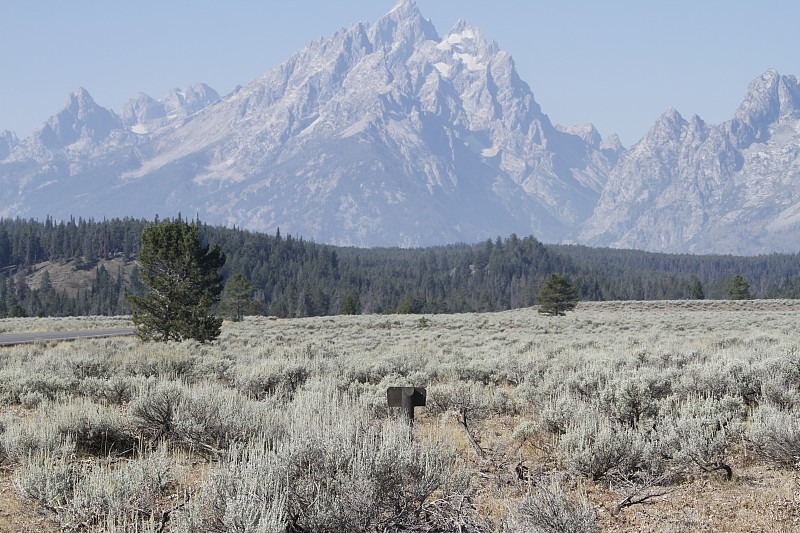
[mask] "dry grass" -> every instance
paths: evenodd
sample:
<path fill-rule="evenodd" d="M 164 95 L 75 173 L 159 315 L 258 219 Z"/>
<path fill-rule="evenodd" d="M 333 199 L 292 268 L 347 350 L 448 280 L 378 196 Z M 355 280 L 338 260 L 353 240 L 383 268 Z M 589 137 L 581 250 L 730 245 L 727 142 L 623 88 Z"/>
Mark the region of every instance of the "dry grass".
<path fill-rule="evenodd" d="M 797 473 L 772 469 L 763 465 L 744 467 L 735 464 L 737 474 L 731 482 L 716 476 L 703 476 L 685 480 L 666 496 L 649 505 L 638 505 L 624 510 L 614 518 L 609 511 L 619 498 L 618 494 L 601 486 L 591 486 L 590 496 L 598 511 L 599 522 L 603 531 L 614 532 L 630 532 L 647 531 L 668 533 L 677 532 L 773 532 L 788 533 L 800 530 L 800 478 Z"/>
<path fill-rule="evenodd" d="M 124 261 L 120 256 L 112 259 L 104 260 L 89 264 L 85 264 L 78 260 L 63 261 L 46 261 L 33 265 L 31 273 L 26 277 L 26 281 L 31 288 L 36 289 L 40 288 L 44 272 L 49 273 L 51 284 L 58 292 L 64 291 L 73 298 L 79 293 L 90 290 L 96 275 L 96 269 L 102 266 L 115 277 L 120 270 L 126 279 L 130 278 L 135 263 L 131 261 Z"/>
<path fill-rule="evenodd" d="M 134 326 L 129 317 L 114 317 L 97 316 L 93 317 L 55 317 L 31 319 L 27 318 L 10 318 L 0 319 L 0 334 L 39 332 L 51 332 L 106 328 L 129 328 Z"/>
<path fill-rule="evenodd" d="M 58 524 L 51 513 L 34 505 L 22 497 L 14 485 L 13 478 L 13 470 L 9 467 L 0 468 L 0 508 L 0 532 L 7 533 L 17 532 L 21 533 L 54 532 L 59 531 Z"/>

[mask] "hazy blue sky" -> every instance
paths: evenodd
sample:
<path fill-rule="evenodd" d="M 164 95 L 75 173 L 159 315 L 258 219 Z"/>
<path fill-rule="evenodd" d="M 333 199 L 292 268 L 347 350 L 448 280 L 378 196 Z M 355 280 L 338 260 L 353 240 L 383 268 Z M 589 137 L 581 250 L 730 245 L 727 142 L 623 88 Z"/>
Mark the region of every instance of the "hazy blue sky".
<path fill-rule="evenodd" d="M 418 7 L 444 36 L 460 17 L 476 26 L 514 56 L 518 70 L 554 124 L 593 122 L 603 135 L 617 131 L 626 147 L 637 141 L 670 105 L 687 117 L 697 114 L 712 124 L 729 119 L 741 101 L 750 80 L 772 67 L 784 74 L 800 75 L 800 4 L 794 1 L 692 0 L 651 1 L 417 0 Z M 0 130 L 9 129 L 24 137 L 63 106 L 69 93 L 83 85 L 100 105 L 119 111 L 124 101 L 141 91 L 160 99 L 170 88 L 204 81 L 223 95 L 279 64 L 311 40 L 360 21 L 373 22 L 392 8 L 395 0 L 297 1 L 113 0 L 1 0 L 0 5 Z"/>

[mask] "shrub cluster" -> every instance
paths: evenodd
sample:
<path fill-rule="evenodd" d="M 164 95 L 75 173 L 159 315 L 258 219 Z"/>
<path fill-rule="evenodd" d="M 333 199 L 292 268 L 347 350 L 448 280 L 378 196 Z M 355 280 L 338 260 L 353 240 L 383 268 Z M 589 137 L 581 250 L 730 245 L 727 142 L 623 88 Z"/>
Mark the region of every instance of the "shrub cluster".
<path fill-rule="evenodd" d="M 741 318 L 711 310 L 701 311 L 703 320 L 690 320 L 678 313 L 636 314 L 588 309 L 559 318 L 560 330 L 531 311 L 439 318 L 420 328 L 416 316 L 327 318 L 284 321 L 251 318 L 225 326 L 219 342 L 208 346 L 189 341 L 164 345 L 140 344 L 132 338 L 4 348 L 0 357 L 0 399 L 6 409 L 0 422 L 0 449 L 22 495 L 50 510 L 62 529 L 164 531 L 593 531 L 600 521 L 579 486 L 597 484 L 620 493 L 621 507 L 651 496 L 653 485 L 678 483 L 690 475 L 736 478 L 739 449 L 778 468 L 800 468 L 800 343 L 792 317 L 779 314 Z M 385 404 L 387 386 L 427 386 L 427 405 L 412 428 Z M 490 514 L 490 497 L 508 502 L 502 513 Z"/>

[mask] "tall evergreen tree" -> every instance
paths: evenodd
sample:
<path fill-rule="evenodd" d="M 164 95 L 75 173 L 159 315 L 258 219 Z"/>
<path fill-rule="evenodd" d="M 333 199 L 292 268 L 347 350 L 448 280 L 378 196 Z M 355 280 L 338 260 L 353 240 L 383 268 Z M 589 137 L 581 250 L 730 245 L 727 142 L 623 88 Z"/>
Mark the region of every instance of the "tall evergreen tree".
<path fill-rule="evenodd" d="M 12 245 L 7 232 L 4 228 L 0 227 L 0 268 L 4 267 L 11 263 L 12 253 Z"/>
<path fill-rule="evenodd" d="M 701 300 L 705 299 L 705 294 L 702 283 L 699 278 L 694 278 L 694 280 L 691 289 L 691 295 L 692 299 Z"/>
<path fill-rule="evenodd" d="M 0 318 L 5 318 L 7 315 L 7 302 L 6 304 L 7 296 L 7 277 L 4 273 L 0 272 Z"/>
<path fill-rule="evenodd" d="M 538 293 L 536 298 L 539 313 L 546 314 L 553 316 L 563 316 L 568 311 L 574 310 L 579 300 L 576 289 L 565 277 L 555 274 L 551 274 L 545 281 Z"/>
<path fill-rule="evenodd" d="M 253 289 L 252 285 L 243 274 L 237 273 L 232 276 L 225 285 L 222 300 L 220 304 L 220 310 L 223 315 L 228 317 L 235 321 L 241 321 L 250 307 L 252 299 Z"/>
<path fill-rule="evenodd" d="M 360 304 L 358 294 L 353 291 L 349 291 L 345 296 L 344 300 L 340 309 L 339 314 L 346 315 L 356 315 L 361 313 Z"/>
<path fill-rule="evenodd" d="M 729 291 L 729 299 L 734 300 L 743 300 L 752 299 L 750 292 L 750 284 L 742 275 L 737 275 L 732 279 Z"/>
<path fill-rule="evenodd" d="M 143 296 L 127 296 L 133 308 L 133 320 L 137 327 L 139 336 L 144 339 L 161 341 L 195 339 L 201 342 L 211 341 L 219 336 L 222 320 L 210 314 L 213 304 L 219 300 L 223 278 L 219 271 L 225 262 L 225 256 L 217 245 L 210 249 L 200 243 L 198 224 L 189 224 L 178 220 L 162 222 L 146 227 L 142 234 L 139 256 L 139 277 L 146 290 Z"/>

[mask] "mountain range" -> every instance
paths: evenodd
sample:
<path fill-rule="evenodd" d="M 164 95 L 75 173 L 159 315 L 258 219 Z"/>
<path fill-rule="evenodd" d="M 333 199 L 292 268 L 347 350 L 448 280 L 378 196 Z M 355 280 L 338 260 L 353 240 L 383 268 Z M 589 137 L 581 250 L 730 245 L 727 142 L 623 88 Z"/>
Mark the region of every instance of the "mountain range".
<path fill-rule="evenodd" d="M 23 140 L 8 131 L 0 133 L 0 217 L 109 217 L 198 216 L 204 221 L 270 232 L 277 230 L 325 243 L 362 246 L 414 246 L 477 241 L 513 233 L 536 236 L 539 240 L 662 251 L 752 254 L 796 250 L 800 229 L 800 87 L 796 78 L 769 71 L 753 81 L 732 120 L 715 126 L 668 109 L 643 139 L 626 151 L 614 134 L 604 137 L 591 125 L 554 126 L 519 75 L 509 54 L 463 20 L 442 37 L 411 0 L 404 0 L 374 24 L 359 23 L 311 43 L 277 67 L 223 97 L 204 84 L 172 90 L 160 101 L 140 93 L 116 112 L 99 106 L 84 88 L 71 93 L 65 107 Z"/>

